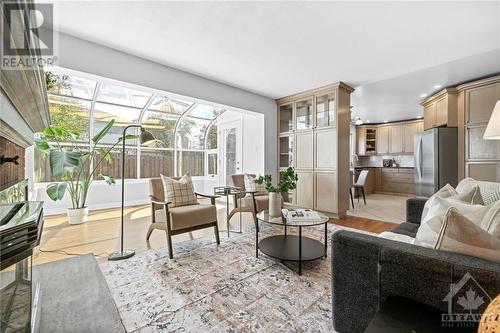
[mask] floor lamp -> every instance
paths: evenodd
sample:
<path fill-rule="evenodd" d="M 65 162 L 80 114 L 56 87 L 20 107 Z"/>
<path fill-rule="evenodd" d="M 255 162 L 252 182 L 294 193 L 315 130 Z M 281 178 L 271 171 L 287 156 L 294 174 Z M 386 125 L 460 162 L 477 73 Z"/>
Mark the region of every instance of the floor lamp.
<path fill-rule="evenodd" d="M 121 180 L 121 228 L 120 241 L 121 243 L 119 251 L 112 252 L 108 257 L 108 260 L 120 260 L 129 258 L 135 255 L 135 250 L 125 250 L 123 245 L 124 241 L 124 200 L 125 190 L 124 192 L 125 180 L 125 142 L 127 137 L 126 132 L 129 128 L 134 127 L 142 129 L 139 138 L 141 145 L 148 145 L 151 143 L 155 142 L 155 138 L 151 133 L 147 131 L 140 125 L 133 124 L 124 128 L 122 136 L 122 157 Z"/>

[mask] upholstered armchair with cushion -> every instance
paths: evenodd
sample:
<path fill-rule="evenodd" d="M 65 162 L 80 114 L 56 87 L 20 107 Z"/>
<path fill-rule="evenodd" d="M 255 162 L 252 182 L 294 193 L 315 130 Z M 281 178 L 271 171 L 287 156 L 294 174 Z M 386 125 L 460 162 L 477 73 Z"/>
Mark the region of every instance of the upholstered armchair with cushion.
<path fill-rule="evenodd" d="M 231 176 L 232 184 L 234 186 L 242 189 L 244 193 L 237 195 L 233 196 L 235 207 L 229 214 L 229 219 L 235 214 L 239 212 L 248 212 L 252 213 L 256 226 L 258 231 L 258 224 L 256 218 L 257 213 L 263 210 L 268 210 L 269 204 L 269 196 L 267 193 L 254 191 L 247 189 L 245 185 L 245 174 L 236 174 Z M 254 178 L 257 176 L 254 174 L 246 174 Z M 241 199 L 241 206 L 240 203 L 240 197 Z"/>
<path fill-rule="evenodd" d="M 167 238 L 169 252 L 169 256 L 172 260 L 173 256 L 172 241 L 171 236 L 192 231 L 210 227 L 214 227 L 214 230 L 217 244 L 220 244 L 219 233 L 217 222 L 217 213 L 215 203 L 217 196 L 207 195 L 196 193 L 196 196 L 211 199 L 211 204 L 203 204 L 199 203 L 175 207 L 169 207 L 170 202 L 166 202 L 163 183 L 161 178 L 151 178 L 150 183 L 151 213 L 152 221 L 146 236 L 148 241 L 153 230 L 158 229 L 165 230 Z"/>

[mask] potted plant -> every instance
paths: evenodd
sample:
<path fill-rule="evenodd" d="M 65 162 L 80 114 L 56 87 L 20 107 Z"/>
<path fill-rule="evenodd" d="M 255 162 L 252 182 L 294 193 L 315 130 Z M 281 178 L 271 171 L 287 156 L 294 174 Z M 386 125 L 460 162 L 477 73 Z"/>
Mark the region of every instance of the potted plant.
<path fill-rule="evenodd" d="M 280 172 L 280 179 L 276 187 L 272 183 L 272 176 L 270 175 L 260 176 L 254 181 L 259 184 L 265 184 L 266 188 L 269 193 L 269 212 L 270 216 L 280 216 L 281 212 L 282 204 L 282 194 L 287 192 L 296 188 L 298 178 L 292 167 L 288 167 L 285 171 Z"/>
<path fill-rule="evenodd" d="M 124 138 L 120 138 L 115 144 L 108 148 L 97 147 L 99 143 L 112 127 L 115 121 L 113 118 L 104 128 L 92 138 L 91 142 L 90 149 L 86 145 L 83 149 L 79 144 L 80 134 L 71 131 L 62 127 L 50 126 L 44 129 L 40 132 L 35 133 L 34 140 L 36 148 L 45 154 L 49 161 L 51 176 L 59 181 L 51 184 L 47 186 L 46 192 L 50 199 L 56 201 L 62 199 L 67 191 L 72 201 L 72 208 L 67 209 L 69 224 L 79 224 L 87 221 L 88 213 L 88 208 L 86 204 L 87 197 L 90 186 L 95 179 L 102 178 L 110 185 L 115 183 L 114 177 L 101 174 L 96 174 L 104 160 L 109 163 L 113 163 L 113 157 L 110 152 Z M 135 138 L 135 135 L 127 135 L 125 139 Z"/>

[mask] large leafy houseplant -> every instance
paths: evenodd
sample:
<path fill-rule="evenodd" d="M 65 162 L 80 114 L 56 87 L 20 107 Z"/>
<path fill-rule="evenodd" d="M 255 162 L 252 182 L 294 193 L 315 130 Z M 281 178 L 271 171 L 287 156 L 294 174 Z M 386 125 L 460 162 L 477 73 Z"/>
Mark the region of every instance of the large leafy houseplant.
<path fill-rule="evenodd" d="M 113 157 L 111 151 L 124 139 L 136 138 L 136 135 L 128 135 L 124 138 L 120 137 L 117 142 L 110 147 L 104 148 L 98 146 L 100 142 L 114 125 L 115 121 L 114 119 L 106 124 L 91 140 L 90 149 L 87 145 L 83 148 L 80 144 L 80 133 L 76 133 L 62 127 L 50 126 L 35 134 L 34 139 L 36 148 L 45 154 L 49 161 L 50 169 L 53 178 L 59 181 L 48 185 L 46 191 L 49 198 L 55 201 L 62 199 L 67 191 L 69 195 L 72 203 L 72 209 L 79 209 L 86 208 L 87 197 L 90 186 L 95 179 L 103 178 L 110 185 L 116 183 L 112 176 L 97 173 L 100 168 L 101 164 L 105 161 L 109 163 L 113 163 Z"/>

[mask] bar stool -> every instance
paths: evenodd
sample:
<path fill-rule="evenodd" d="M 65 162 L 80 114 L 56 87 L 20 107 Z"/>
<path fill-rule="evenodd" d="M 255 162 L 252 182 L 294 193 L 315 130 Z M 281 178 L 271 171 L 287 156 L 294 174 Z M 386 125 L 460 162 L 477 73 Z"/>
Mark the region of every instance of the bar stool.
<path fill-rule="evenodd" d="M 367 176 L 369 172 L 368 170 L 362 170 L 359 175 L 357 180 L 353 185 L 354 189 L 355 187 L 356 194 L 358 198 L 358 203 L 359 201 L 359 189 L 361 189 L 363 197 L 364 203 L 366 206 L 366 201 L 364 189 L 364 185 L 366 181 Z"/>

